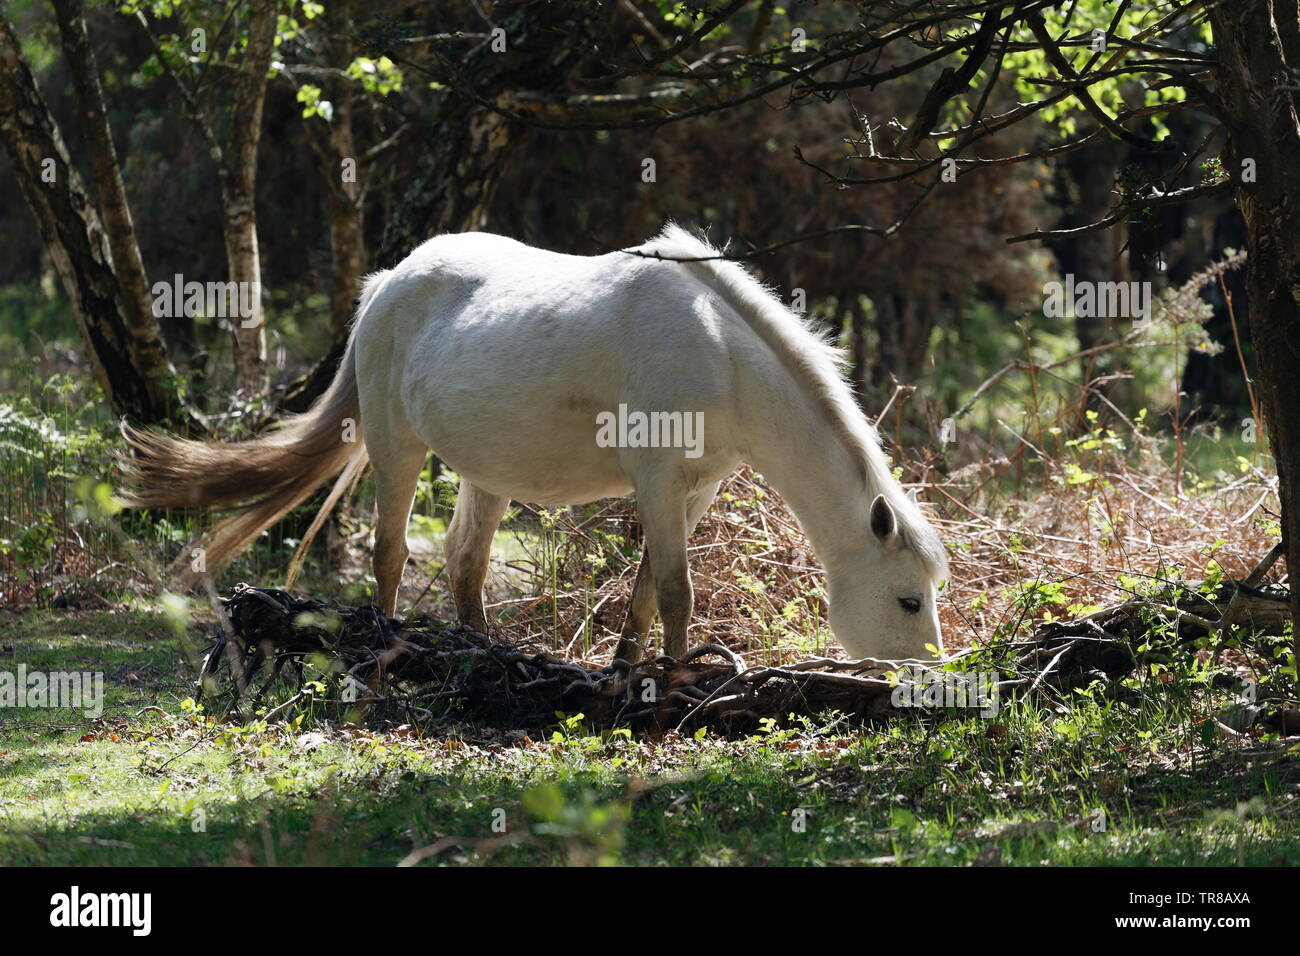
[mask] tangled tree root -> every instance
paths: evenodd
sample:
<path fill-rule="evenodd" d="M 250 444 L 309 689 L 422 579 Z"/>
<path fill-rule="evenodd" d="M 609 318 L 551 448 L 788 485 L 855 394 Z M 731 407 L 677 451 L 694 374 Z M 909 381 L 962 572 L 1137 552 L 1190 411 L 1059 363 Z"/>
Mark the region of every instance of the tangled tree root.
<path fill-rule="evenodd" d="M 665 655 L 597 670 L 562 660 L 533 646 L 495 641 L 480 633 L 427 618 L 404 622 L 386 617 L 372 607 L 357 608 L 295 598 L 284 592 L 240 585 L 223 601 L 226 621 L 203 665 L 203 691 L 214 697 L 221 672 L 230 670 L 232 708 L 247 700 L 257 701 L 277 679 L 287 679 L 297 692 L 263 718 L 281 717 L 310 701 L 339 707 L 353 720 L 423 724 L 452 716 L 522 729 L 553 723 L 557 713 L 582 715 L 597 728 L 627 727 L 639 733 L 688 732 L 704 725 L 722 733 L 751 732 L 763 721 L 836 712 L 850 722 L 877 721 L 928 707 L 971 707 L 986 713 L 1009 693 L 1056 694 L 1099 680 L 1122 700 L 1137 693 L 1117 683 L 1140 665 L 1186 651 L 1185 643 L 1247 625 L 1255 633 L 1280 634 L 1287 617 L 1286 590 L 1233 581 L 1211 596 L 1186 588 L 1159 598 L 1135 599 L 1078 619 L 1042 625 L 1028 640 L 967 652 L 946 663 L 813 660 L 782 666 L 749 666 L 734 652 L 714 643 L 696 647 L 678 661 Z M 1296 711 L 1260 705 L 1247 724 L 1280 722 L 1288 730 Z M 304 666 L 334 675 L 328 686 L 304 681 Z M 1148 637 L 1158 616 L 1169 639 L 1154 645 Z M 252 685 L 268 667 L 272 673 L 259 688 Z"/>

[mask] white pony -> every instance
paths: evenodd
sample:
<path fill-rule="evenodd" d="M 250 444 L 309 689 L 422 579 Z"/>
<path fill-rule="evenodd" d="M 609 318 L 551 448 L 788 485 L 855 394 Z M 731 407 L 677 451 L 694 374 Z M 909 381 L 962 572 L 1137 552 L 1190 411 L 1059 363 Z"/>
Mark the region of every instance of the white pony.
<path fill-rule="evenodd" d="M 447 570 L 459 618 L 473 628 L 486 628 L 482 593 L 493 535 L 511 498 L 552 507 L 635 493 L 646 546 L 616 657 L 634 662 L 644 649 L 656 611 L 662 617 L 666 654 L 683 655 L 693 603 L 686 541 L 724 479 L 744 461 L 764 475 L 789 503 L 827 571 L 832 633 L 851 655 L 889 659 L 927 657 L 927 645 L 941 647 L 935 588 L 947 571 L 939 538 L 893 477 L 878 440 L 842 377 L 840 355 L 737 264 L 721 261 L 711 246 L 673 225 L 641 247 L 592 258 L 556 254 L 485 233 L 448 234 L 426 241 L 396 268 L 367 277 L 349 345 L 332 385 L 310 410 L 254 441 L 226 444 L 183 441 L 153 432 L 126 430 L 135 452 L 123 501 L 132 506 L 241 506 L 204 540 L 209 568 L 225 561 L 341 469 L 347 479 L 370 457 L 378 496 L 374 567 L 380 609 L 392 616 L 408 551 L 405 533 L 418 478 L 429 448 L 462 478 L 446 542 Z M 704 426 L 692 448 L 672 447 L 673 425 L 684 420 Z M 638 415 L 652 420 L 651 435 L 628 425 Z M 624 428 L 607 427 L 615 414 Z"/>

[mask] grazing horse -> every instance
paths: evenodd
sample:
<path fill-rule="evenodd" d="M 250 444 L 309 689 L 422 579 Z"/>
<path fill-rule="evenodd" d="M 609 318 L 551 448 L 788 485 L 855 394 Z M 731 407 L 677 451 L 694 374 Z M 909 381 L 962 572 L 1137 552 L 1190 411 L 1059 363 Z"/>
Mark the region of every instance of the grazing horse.
<path fill-rule="evenodd" d="M 184 441 L 151 431 L 125 429 L 135 454 L 125 467 L 128 506 L 239 506 L 203 538 L 209 569 L 220 565 L 341 470 L 336 492 L 369 458 L 374 470 L 377 515 L 373 563 L 380 609 L 392 616 L 407 551 L 406 528 L 420 472 L 430 449 L 461 477 L 455 511 L 446 536 L 447 571 L 460 621 L 486 629 L 482 594 L 493 536 L 511 498 L 553 507 L 634 493 L 644 534 L 644 550 L 616 658 L 639 659 L 656 613 L 662 617 L 666 654 L 684 654 L 692 604 L 687 539 L 727 475 L 746 462 L 764 475 L 789 503 L 827 572 L 832 633 L 849 654 L 895 660 L 927 656 L 927 645 L 941 647 L 935 589 L 947 571 L 940 538 L 894 478 L 874 430 L 857 406 L 842 374 L 842 356 L 736 263 L 723 261 L 709 244 L 672 225 L 641 247 L 589 258 L 558 254 L 485 233 L 445 234 L 425 242 L 398 266 L 365 279 L 351 338 L 333 383 L 310 409 L 254 440 L 231 443 Z M 689 447 L 674 441 L 680 421 L 700 425 Z"/>

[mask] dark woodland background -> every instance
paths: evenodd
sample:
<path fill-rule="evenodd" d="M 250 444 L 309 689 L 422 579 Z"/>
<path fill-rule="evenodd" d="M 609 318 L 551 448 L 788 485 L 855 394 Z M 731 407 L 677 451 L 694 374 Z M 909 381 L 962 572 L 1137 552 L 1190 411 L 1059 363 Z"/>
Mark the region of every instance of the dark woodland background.
<path fill-rule="evenodd" d="M 790 246 L 755 263 L 763 277 L 785 293 L 802 287 L 818 320 L 843 333 L 866 409 L 877 413 L 893 393 L 893 382 L 918 386 L 917 399 L 941 419 L 1022 345 L 1012 324 L 1027 314 L 1042 332 L 1074 340 L 1082 350 L 1122 331 L 1092 318 L 1050 323 L 1040 313 L 1043 282 L 1067 273 L 1097 281 L 1150 280 L 1159 288 L 1176 287 L 1229 250 L 1245 247 L 1244 228 L 1229 196 L 1159 209 L 1150 217 L 1076 239 L 1008 245 L 1005 237 L 1039 228 L 1091 222 L 1114 204 L 1117 169 L 1132 177 L 1156 168 L 1151 153 L 1103 138 L 1056 161 L 972 174 L 931 196 L 893 239 L 840 235 Z M 877 118 L 905 115 L 933 78 L 923 73 L 837 102 L 764 100 L 656 129 L 579 131 L 515 128 L 492 161 L 501 167 L 489 199 L 468 221 L 434 225 L 490 230 L 557 251 L 592 255 L 643 241 L 670 219 L 707 230 L 714 240 L 761 245 L 849 222 L 889 222 L 916 189 L 912 183 L 843 191 L 793 155 L 844 172 L 845 139 L 859 132 L 853 109 Z M 340 322 L 329 306 L 339 270 L 331 242 L 331 197 L 337 166 L 319 155 L 329 123 L 320 115 L 304 117 L 301 85 L 316 82 L 330 52 L 318 24 L 300 16 L 303 31 L 282 41 L 274 56 L 287 66 L 268 82 L 256 177 L 257 232 L 269 316 L 268 347 L 281 386 L 316 361 Z M 99 6 L 89 20 L 142 254 L 151 278 L 225 279 L 226 269 L 218 173 L 167 77 L 148 68 L 155 50 L 136 20 Z M 426 184 L 442 98 L 418 71 L 400 68 L 402 88 L 383 96 L 354 83 L 346 91 L 356 153 L 384 147 L 363 172 L 366 188 L 357 210 L 361 270 L 393 266 L 403 242 L 393 241 L 412 191 L 457 188 L 454 183 Z M 20 191 L 0 191 L 0 323 L 11 379 L 39 343 L 74 337 Z M 214 321 L 163 318 L 162 331 L 175 363 L 189 374 L 195 401 L 213 411 L 228 402 L 233 367 L 230 336 Z M 53 20 L 44 4 L 16 2 L 10 14 L 34 61 L 42 90 L 75 158 L 85 158 L 73 91 Z M 1251 413 L 1237 356 L 1230 348 L 1212 356 L 1191 348 L 1182 362 L 1151 374 L 1177 377 L 1199 419 L 1236 423 Z M 484 30 L 471 4 L 339 3 L 355 24 L 354 53 L 364 56 L 367 27 L 420 35 Z M 793 4 L 786 18 L 825 32 L 853 21 L 846 4 Z M 980 148 L 990 154 L 1029 148 L 1039 131 L 1016 127 Z M 1216 306 L 1206 330 L 1220 344 L 1233 338 L 1219 289 L 1205 295 Z M 1193 112 L 1167 119 L 1177 138 L 1198 141 L 1210 128 Z M 1239 271 L 1226 276 L 1243 323 L 1248 315 Z M 737 16 L 734 34 L 746 39 L 756 28 L 757 9 Z M 607 14 L 611 31 L 640 35 L 635 19 Z M 1163 397 L 1170 382 L 1136 382 L 1135 408 L 1152 388 Z M 655 159 L 657 182 L 642 182 L 642 159 Z M 228 95 L 220 75 L 208 80 L 214 101 Z M 0 153 L 0 178 L 14 180 Z M 159 30 L 178 28 L 179 20 L 161 20 Z"/>

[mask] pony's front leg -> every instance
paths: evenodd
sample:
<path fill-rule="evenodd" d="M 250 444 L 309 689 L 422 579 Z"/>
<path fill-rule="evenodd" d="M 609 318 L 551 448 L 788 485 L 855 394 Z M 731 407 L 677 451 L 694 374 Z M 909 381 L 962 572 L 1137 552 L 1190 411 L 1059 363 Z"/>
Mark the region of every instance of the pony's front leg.
<path fill-rule="evenodd" d="M 639 660 L 648 644 L 650 631 L 658 606 L 651 571 L 651 561 L 648 548 L 644 548 L 638 567 L 628 611 L 617 648 L 614 654 L 614 660 L 622 660 L 630 664 Z"/>
<path fill-rule="evenodd" d="M 629 630 L 635 627 L 634 636 L 646 634 L 657 604 L 664 628 L 664 653 L 675 658 L 682 656 L 688 648 L 688 628 L 693 609 L 693 596 L 687 553 L 688 536 L 716 496 L 719 483 L 712 483 L 686 496 L 649 485 L 637 487 L 638 507 L 645 535 L 645 547 L 634 590 L 629 617 L 616 657 L 624 657 L 623 651 L 639 654 L 640 645 L 629 642 Z M 644 589 L 640 603 L 637 597 Z"/>
<path fill-rule="evenodd" d="M 487 625 L 482 592 L 488 569 L 493 537 L 509 503 L 509 499 L 484 491 L 462 478 L 458 492 L 456 508 L 445 539 L 448 572 L 452 594 L 460 622 L 479 632 L 486 633 Z"/>
<path fill-rule="evenodd" d="M 644 551 L 649 557 L 649 578 L 654 590 L 654 600 L 662 620 L 664 633 L 664 653 L 673 657 L 684 655 L 687 645 L 687 634 L 693 600 L 687 557 L 687 541 L 688 535 L 687 492 L 680 474 L 673 468 L 648 467 L 634 480 L 637 508 L 644 534 Z M 639 590 L 645 584 L 640 572 L 636 586 Z M 637 602 L 634 592 L 632 617 L 636 618 Z M 646 597 L 642 597 L 641 612 L 646 610 Z"/>
<path fill-rule="evenodd" d="M 688 630 L 693 607 L 693 591 L 690 579 L 686 548 L 685 521 L 680 523 L 680 538 L 674 533 L 669 541 L 651 544 L 651 536 L 647 529 L 647 543 L 654 555 L 651 570 L 664 633 L 664 654 L 679 659 L 688 649 Z M 665 533 L 671 533 L 671 529 L 665 529 Z"/>
<path fill-rule="evenodd" d="M 627 617 L 613 659 L 634 663 L 639 660 L 648 644 L 651 625 L 659 608 L 655 576 L 651 570 L 654 564 L 650 551 L 650 533 L 647 532 L 646 542 L 638 568 Z M 688 537 L 714 499 L 720 486 L 720 482 L 706 486 L 688 497 L 685 507 L 686 512 L 685 533 Z M 687 624 L 689 624 L 693 594 L 689 593 L 689 566 L 686 567 L 686 581 L 688 592 Z M 647 510 L 646 506 L 639 504 L 638 508 L 645 526 Z M 668 628 L 665 622 L 665 653 L 671 654 L 667 638 Z M 681 550 L 682 562 L 686 561 L 686 545 L 684 539 Z"/>

